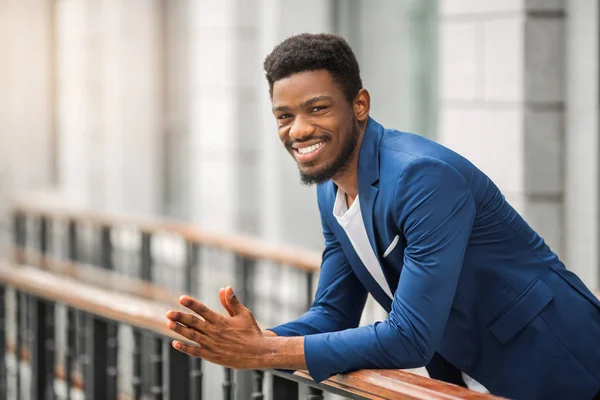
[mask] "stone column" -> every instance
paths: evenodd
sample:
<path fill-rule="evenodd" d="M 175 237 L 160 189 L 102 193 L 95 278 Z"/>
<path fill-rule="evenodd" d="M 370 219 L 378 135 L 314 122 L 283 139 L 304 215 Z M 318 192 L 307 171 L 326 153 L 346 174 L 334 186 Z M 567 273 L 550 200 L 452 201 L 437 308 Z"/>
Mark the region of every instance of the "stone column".
<path fill-rule="evenodd" d="M 564 31 L 565 15 L 563 1 L 503 0 L 486 1 L 466 0 L 440 0 L 440 46 L 439 141 L 464 155 L 491 177 L 513 205 L 559 255 L 564 255 L 565 243 L 563 210 L 564 190 L 564 51 L 565 35 Z"/>
<path fill-rule="evenodd" d="M 143 214 L 157 213 L 161 209 L 162 169 L 161 141 L 163 133 L 161 101 L 162 80 L 161 71 L 161 37 L 160 2 L 139 0 L 123 2 L 110 0 L 70 1 L 56 1 L 58 78 L 59 180 L 64 199 L 68 203 L 80 207 Z"/>
<path fill-rule="evenodd" d="M 598 2 L 594 0 L 568 0 L 567 4 L 566 39 L 566 95 L 565 178 L 565 253 L 569 268 L 576 272 L 589 286 L 600 288 L 599 231 L 600 181 L 599 172 L 600 144 L 598 139 L 599 129 L 598 121 L 600 98 L 598 90 L 600 73 L 599 62 L 599 10 Z"/>

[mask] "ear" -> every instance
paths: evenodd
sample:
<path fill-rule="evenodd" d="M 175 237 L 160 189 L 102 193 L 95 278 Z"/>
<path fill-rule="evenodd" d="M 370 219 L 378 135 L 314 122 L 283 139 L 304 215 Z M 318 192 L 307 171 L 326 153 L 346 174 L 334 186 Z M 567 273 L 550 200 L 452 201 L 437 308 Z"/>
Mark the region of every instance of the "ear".
<path fill-rule="evenodd" d="M 353 106 L 355 115 L 358 121 L 362 122 L 366 121 L 369 115 L 370 107 L 370 95 L 368 91 L 363 88 L 357 94 L 354 100 Z"/>

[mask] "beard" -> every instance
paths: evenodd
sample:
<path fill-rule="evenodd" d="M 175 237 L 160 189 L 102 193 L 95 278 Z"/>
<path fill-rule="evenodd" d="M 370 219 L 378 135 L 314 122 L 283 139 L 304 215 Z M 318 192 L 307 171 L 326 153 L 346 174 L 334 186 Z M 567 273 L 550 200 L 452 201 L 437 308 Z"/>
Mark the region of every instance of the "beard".
<path fill-rule="evenodd" d="M 360 135 L 360 127 L 355 123 L 347 135 L 342 148 L 333 161 L 318 171 L 311 173 L 306 173 L 301 170 L 300 166 L 298 166 L 300 175 L 301 183 L 306 186 L 323 183 L 333 178 L 347 168 L 352 157 L 357 147 Z"/>

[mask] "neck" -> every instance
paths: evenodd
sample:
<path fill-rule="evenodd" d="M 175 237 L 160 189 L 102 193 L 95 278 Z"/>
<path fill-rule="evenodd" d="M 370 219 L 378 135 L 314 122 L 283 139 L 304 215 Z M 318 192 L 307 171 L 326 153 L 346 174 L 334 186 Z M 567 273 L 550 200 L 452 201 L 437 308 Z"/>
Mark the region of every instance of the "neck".
<path fill-rule="evenodd" d="M 347 196 L 348 204 L 352 203 L 358 194 L 358 165 L 359 157 L 366 126 L 366 124 L 361 127 L 361 132 L 355 149 L 347 164 L 332 180 Z"/>

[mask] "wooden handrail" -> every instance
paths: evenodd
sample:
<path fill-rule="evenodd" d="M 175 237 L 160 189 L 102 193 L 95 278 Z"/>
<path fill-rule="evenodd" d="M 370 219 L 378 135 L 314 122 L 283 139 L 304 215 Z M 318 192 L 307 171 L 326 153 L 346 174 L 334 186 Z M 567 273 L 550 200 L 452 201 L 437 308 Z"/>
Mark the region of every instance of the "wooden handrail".
<path fill-rule="evenodd" d="M 200 229 L 188 223 L 158 218 L 135 217 L 130 215 L 108 214 L 85 211 L 68 210 L 56 207 L 42 206 L 24 201 L 12 201 L 12 210 L 34 216 L 66 221 L 73 221 L 85 224 L 99 226 L 130 226 L 147 233 L 172 233 L 180 236 L 187 241 L 198 245 L 219 248 L 250 259 L 269 261 L 301 270 L 315 272 L 319 270 L 321 261 L 321 253 L 313 251 L 300 249 L 287 245 L 270 243 L 250 236 L 226 233 L 218 233 Z"/>
<path fill-rule="evenodd" d="M 177 304 L 168 304 L 145 299 L 129 294 L 112 291 L 81 282 L 65 276 L 25 265 L 14 265 L 6 261 L 0 261 L 0 283 L 32 295 L 55 302 L 63 303 L 71 307 L 105 318 L 117 321 L 150 331 L 163 336 L 182 339 L 165 327 L 165 312 L 174 307 L 178 308 Z M 364 370 L 336 376 L 321 383 L 319 387 L 343 390 L 350 394 L 360 395 L 368 399 L 469 399 L 473 400 L 486 399 L 498 399 L 498 397 L 480 394 L 461 387 L 419 376 L 406 371 L 394 370 Z M 307 371 L 298 371 L 294 375 L 312 382 Z"/>

